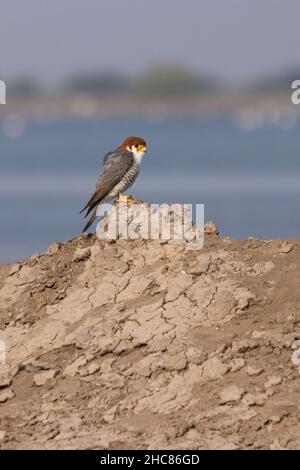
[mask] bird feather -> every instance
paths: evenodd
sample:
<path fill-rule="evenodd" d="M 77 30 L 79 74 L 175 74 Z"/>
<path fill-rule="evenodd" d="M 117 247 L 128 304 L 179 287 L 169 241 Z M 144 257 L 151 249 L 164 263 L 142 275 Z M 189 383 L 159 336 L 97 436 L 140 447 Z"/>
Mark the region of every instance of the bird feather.
<path fill-rule="evenodd" d="M 99 204 L 106 199 L 114 188 L 131 168 L 134 163 L 132 153 L 125 150 L 120 146 L 116 151 L 110 152 L 104 156 L 102 170 L 96 185 L 96 190 L 88 202 L 80 212 L 81 213 L 87 210 L 85 217 Z"/>

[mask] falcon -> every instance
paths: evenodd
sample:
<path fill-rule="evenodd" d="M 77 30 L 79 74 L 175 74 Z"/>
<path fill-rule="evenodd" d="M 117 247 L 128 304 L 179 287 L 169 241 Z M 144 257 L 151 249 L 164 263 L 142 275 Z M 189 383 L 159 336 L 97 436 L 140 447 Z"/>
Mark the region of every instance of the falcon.
<path fill-rule="evenodd" d="M 117 198 L 118 202 L 126 203 L 135 202 L 130 196 L 126 196 L 122 194 L 134 183 L 139 173 L 142 159 L 147 150 L 147 146 L 145 140 L 138 137 L 130 136 L 124 140 L 122 144 L 114 150 L 105 155 L 103 161 L 103 167 L 97 182 L 95 192 L 81 211 L 80 213 L 86 211 L 85 218 L 92 212 L 92 215 L 84 227 L 83 232 L 87 231 L 95 220 L 98 206 Z"/>

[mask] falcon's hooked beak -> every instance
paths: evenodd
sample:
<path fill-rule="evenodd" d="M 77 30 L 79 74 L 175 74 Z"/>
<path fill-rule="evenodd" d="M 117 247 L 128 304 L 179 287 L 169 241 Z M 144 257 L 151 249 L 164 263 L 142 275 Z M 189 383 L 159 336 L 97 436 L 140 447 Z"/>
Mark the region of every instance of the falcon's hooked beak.
<path fill-rule="evenodd" d="M 147 147 L 145 145 L 141 144 L 137 144 L 135 145 L 130 146 L 132 147 L 127 147 L 127 150 L 131 151 L 135 156 L 142 157 L 146 152 L 147 154 Z"/>

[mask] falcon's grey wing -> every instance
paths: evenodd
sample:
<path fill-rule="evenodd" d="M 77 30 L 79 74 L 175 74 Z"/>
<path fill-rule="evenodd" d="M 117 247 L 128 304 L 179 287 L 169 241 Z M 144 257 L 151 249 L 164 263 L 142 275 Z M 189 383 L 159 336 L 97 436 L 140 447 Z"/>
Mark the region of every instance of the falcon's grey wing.
<path fill-rule="evenodd" d="M 120 181 L 129 170 L 134 162 L 131 153 L 119 147 L 116 151 L 107 153 L 103 160 L 103 168 L 96 185 L 96 190 L 81 212 L 87 210 L 85 217 L 108 196 L 111 191 Z"/>

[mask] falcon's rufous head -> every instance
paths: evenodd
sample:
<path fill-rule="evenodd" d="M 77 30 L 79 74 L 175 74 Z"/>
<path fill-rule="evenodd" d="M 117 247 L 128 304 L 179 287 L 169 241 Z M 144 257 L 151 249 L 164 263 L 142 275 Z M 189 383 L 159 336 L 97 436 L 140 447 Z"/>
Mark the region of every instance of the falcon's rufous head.
<path fill-rule="evenodd" d="M 125 149 L 133 153 L 135 157 L 141 158 L 147 151 L 147 145 L 144 139 L 138 137 L 130 136 L 124 140 L 121 146 Z"/>

